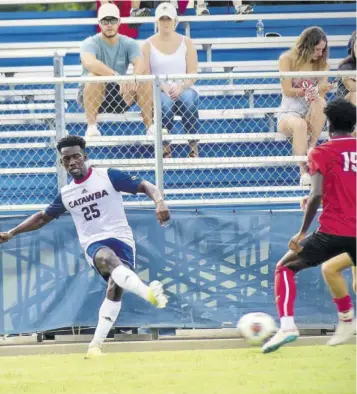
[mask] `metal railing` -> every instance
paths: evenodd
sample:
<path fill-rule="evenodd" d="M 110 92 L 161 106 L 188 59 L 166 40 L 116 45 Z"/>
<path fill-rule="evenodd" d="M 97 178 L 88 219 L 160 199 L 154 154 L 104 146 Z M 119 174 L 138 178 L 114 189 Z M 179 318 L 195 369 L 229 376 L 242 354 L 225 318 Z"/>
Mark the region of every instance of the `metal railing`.
<path fill-rule="evenodd" d="M 165 194 L 171 205 L 177 206 L 223 204 L 239 204 L 286 203 L 297 202 L 301 195 L 307 193 L 308 187 L 299 186 L 299 169 L 298 164 L 306 160 L 306 156 L 297 156 L 292 152 L 291 141 L 277 132 L 277 121 L 281 114 L 279 107 L 281 102 L 280 78 L 327 78 L 336 79 L 355 76 L 355 72 L 254 73 L 199 74 L 195 75 L 101 77 L 63 77 L 63 64 L 59 57 L 55 61 L 55 78 L 0 78 L 1 100 L 0 109 L 0 184 L 1 192 L 0 211 L 18 211 L 38 209 L 51 202 L 60 187 L 67 183 L 67 177 L 59 163 L 55 147 L 56 142 L 66 134 L 85 135 L 87 127 L 85 110 L 79 106 L 74 93 L 78 90 L 78 84 L 121 84 L 134 81 L 138 86 L 149 85 L 147 101 L 153 103 L 153 119 L 156 132 L 148 134 L 138 104 L 134 104 L 129 110 L 122 113 L 112 108 L 98 115 L 98 127 L 102 136 L 85 137 L 92 165 L 102 167 L 117 167 L 155 183 Z M 181 101 L 168 100 L 160 87 L 163 83 L 179 84 L 186 79 L 195 79 L 195 84 Z M 149 206 L 149 202 L 143 198 L 126 195 L 124 199 L 127 206 Z M 327 96 L 327 100 L 335 96 L 333 90 Z M 321 139 L 327 139 L 326 131 L 322 131 Z M 305 98 L 297 98 L 304 106 Z M 114 96 L 111 106 L 116 103 Z"/>

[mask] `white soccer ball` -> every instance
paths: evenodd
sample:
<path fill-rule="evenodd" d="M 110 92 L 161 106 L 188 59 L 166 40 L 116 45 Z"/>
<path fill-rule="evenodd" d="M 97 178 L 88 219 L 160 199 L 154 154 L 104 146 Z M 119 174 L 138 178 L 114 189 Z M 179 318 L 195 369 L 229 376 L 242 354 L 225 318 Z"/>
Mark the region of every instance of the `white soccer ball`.
<path fill-rule="evenodd" d="M 263 343 L 265 339 L 269 338 L 277 329 L 274 319 L 269 315 L 265 313 L 261 312 L 254 312 L 245 315 L 241 317 L 237 324 L 237 327 L 240 333 L 246 340 L 249 344 L 254 345 L 259 345 Z"/>

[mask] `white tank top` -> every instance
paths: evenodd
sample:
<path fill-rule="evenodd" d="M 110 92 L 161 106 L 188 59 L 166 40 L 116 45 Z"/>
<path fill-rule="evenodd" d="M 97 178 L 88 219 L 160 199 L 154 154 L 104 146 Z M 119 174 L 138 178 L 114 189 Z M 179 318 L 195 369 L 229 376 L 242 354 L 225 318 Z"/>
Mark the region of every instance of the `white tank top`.
<path fill-rule="evenodd" d="M 160 51 L 154 46 L 149 39 L 150 49 L 150 64 L 151 74 L 156 75 L 179 74 L 186 74 L 187 69 L 186 58 L 187 48 L 184 35 L 182 37 L 182 41 L 175 53 L 169 55 L 165 54 Z"/>

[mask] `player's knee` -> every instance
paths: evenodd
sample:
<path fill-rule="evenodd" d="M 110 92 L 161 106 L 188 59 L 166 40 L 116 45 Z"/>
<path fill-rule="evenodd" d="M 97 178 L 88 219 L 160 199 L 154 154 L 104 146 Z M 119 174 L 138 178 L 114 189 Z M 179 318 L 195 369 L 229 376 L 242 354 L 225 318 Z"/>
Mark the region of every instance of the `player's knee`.
<path fill-rule="evenodd" d="M 276 275 L 282 272 L 287 269 L 291 271 L 295 274 L 305 268 L 303 265 L 298 262 L 287 262 L 281 261 L 277 263 L 275 271 L 275 275 Z"/>
<path fill-rule="evenodd" d="M 96 265 L 100 272 L 109 272 L 109 273 L 120 264 L 119 260 L 115 254 L 111 249 L 107 248 L 103 248 L 98 251 L 96 255 L 95 260 Z M 118 260 L 119 261 L 116 265 L 116 260 Z"/>
<path fill-rule="evenodd" d="M 321 267 L 322 275 L 325 277 L 323 278 L 328 278 L 332 276 L 336 273 L 334 269 L 332 269 L 332 268 L 328 263 L 324 263 Z"/>

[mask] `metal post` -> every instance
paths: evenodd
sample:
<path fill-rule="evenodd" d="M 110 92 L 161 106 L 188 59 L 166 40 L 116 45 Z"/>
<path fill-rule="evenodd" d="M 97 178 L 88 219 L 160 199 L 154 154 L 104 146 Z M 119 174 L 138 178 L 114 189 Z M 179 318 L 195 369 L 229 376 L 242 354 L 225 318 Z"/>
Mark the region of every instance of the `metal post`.
<path fill-rule="evenodd" d="M 187 37 L 190 37 L 190 22 L 184 22 L 185 34 Z"/>
<path fill-rule="evenodd" d="M 55 119 L 56 137 L 56 141 L 58 141 L 66 135 L 65 114 L 65 107 L 64 84 L 62 83 L 60 84 L 55 84 Z M 58 158 L 56 165 L 57 171 L 57 175 L 58 189 L 60 189 L 67 184 L 67 174 L 65 170 L 61 165 Z M 63 57 L 57 53 L 55 53 L 54 58 L 54 77 L 63 77 L 64 75 Z"/>
<path fill-rule="evenodd" d="M 162 193 L 164 192 L 163 169 L 163 156 L 162 133 L 162 122 L 161 101 L 160 94 L 161 90 L 160 85 L 161 83 L 158 77 L 156 77 L 153 86 L 153 98 L 154 114 L 155 136 L 155 175 L 156 185 Z"/>

